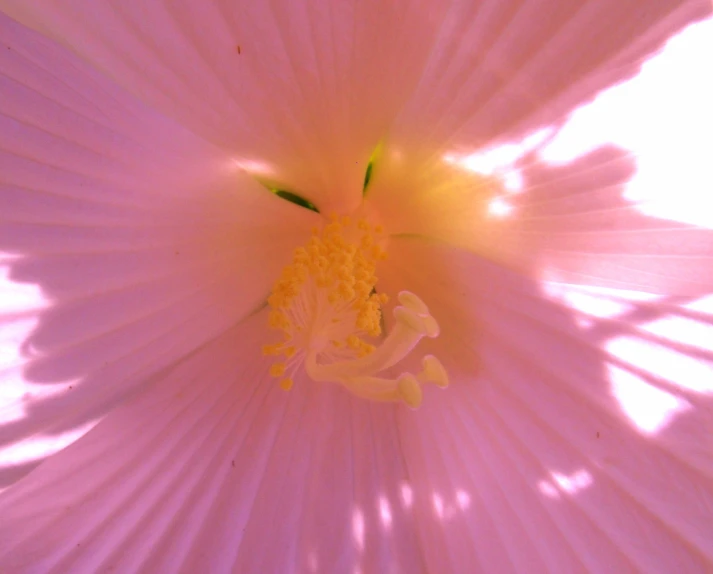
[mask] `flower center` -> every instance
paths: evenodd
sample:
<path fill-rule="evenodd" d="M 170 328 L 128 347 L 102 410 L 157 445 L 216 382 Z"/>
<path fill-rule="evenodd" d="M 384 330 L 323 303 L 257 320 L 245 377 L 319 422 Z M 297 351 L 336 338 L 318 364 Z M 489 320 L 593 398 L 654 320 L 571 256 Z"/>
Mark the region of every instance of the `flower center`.
<path fill-rule="evenodd" d="M 421 383 L 431 382 L 441 387 L 448 386 L 448 376 L 440 361 L 430 354 L 423 358 L 421 372 L 414 374 L 405 371 L 396 377 L 385 377 L 378 374 L 399 362 L 410 353 L 423 336 L 436 337 L 439 333 L 439 326 L 423 302 L 413 293 L 403 291 L 398 294 L 399 305 L 393 311 L 395 324 L 387 335 L 382 334 L 382 307 L 388 300 L 387 296 L 376 291 L 376 263 L 387 258 L 383 245 L 386 240 L 381 226 L 372 226 L 365 218 L 354 221 L 348 216 L 335 216 L 320 229 L 315 228 L 307 245 L 296 249 L 291 263 L 284 268 L 268 299 L 270 307 L 269 326 L 282 332 L 284 341 L 263 346 L 263 354 L 281 358 L 270 368 L 270 374 L 279 379 L 281 387 L 288 391 L 292 386 L 294 374 L 302 364 L 313 381 L 338 383 L 357 396 L 383 402 L 403 401 L 414 408 L 420 405 L 422 398 Z"/>

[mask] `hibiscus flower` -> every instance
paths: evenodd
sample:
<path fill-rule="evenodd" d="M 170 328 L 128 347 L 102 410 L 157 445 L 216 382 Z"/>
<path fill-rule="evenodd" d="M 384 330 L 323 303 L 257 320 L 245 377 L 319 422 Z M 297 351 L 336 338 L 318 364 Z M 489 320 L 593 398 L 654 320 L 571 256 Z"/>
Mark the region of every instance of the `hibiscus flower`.
<path fill-rule="evenodd" d="M 701 572 L 713 570 L 713 224 L 711 198 L 713 5 L 707 0 L 477 1 L 395 0 L 150 2 L 0 0 L 0 571 L 17 572 Z"/>

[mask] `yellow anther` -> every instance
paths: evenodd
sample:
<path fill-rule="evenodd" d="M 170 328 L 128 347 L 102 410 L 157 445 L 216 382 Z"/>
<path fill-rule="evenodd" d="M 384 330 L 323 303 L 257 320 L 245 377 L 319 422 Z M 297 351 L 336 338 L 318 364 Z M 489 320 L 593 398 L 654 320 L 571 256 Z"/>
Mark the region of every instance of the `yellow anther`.
<path fill-rule="evenodd" d="M 282 363 L 276 363 L 271 366 L 269 370 L 269 374 L 274 377 L 280 377 L 285 374 L 286 369 L 286 365 Z"/>
<path fill-rule="evenodd" d="M 289 321 L 285 315 L 279 311 L 274 310 L 270 312 L 268 320 L 270 327 L 276 329 L 284 329 L 289 323 Z"/>
<path fill-rule="evenodd" d="M 262 346 L 262 354 L 265 356 L 276 356 L 280 354 L 280 350 L 282 346 L 279 344 L 270 344 Z"/>
<path fill-rule="evenodd" d="M 293 379 L 289 378 L 284 378 L 280 380 L 279 385 L 283 390 L 288 391 L 292 388 L 293 384 L 294 384 Z"/>

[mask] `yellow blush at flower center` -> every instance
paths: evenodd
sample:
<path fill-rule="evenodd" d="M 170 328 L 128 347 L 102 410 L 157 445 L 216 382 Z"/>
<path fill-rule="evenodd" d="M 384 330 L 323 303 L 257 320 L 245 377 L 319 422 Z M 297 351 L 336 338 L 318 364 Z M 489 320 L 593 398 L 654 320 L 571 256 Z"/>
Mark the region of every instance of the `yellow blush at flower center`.
<path fill-rule="evenodd" d="M 263 354 L 280 358 L 271 367 L 270 374 L 280 380 L 280 385 L 287 390 L 292 387 L 295 372 L 302 366 L 313 380 L 340 384 L 359 397 L 379 401 L 403 401 L 411 407 L 420 405 L 422 398 L 420 383 L 431 382 L 443 387 L 448 385 L 448 377 L 439 360 L 430 355 L 424 357 L 422 372 L 415 374 L 405 372 L 396 377 L 382 377 L 377 374 L 396 364 L 411 352 L 422 337 L 438 337 L 439 327 L 424 303 L 413 293 L 404 291 L 398 294 L 399 305 L 394 310 L 395 325 L 385 337 L 382 331 L 382 306 L 389 300 L 385 294 L 377 292 L 376 265 L 387 258 L 383 245 L 385 241 L 383 230 L 363 219 L 353 222 L 349 216 L 334 216 L 320 229 L 315 229 L 307 245 L 296 249 L 292 262 L 285 267 L 269 298 L 269 327 L 282 332 L 282 342 L 263 346 Z"/>

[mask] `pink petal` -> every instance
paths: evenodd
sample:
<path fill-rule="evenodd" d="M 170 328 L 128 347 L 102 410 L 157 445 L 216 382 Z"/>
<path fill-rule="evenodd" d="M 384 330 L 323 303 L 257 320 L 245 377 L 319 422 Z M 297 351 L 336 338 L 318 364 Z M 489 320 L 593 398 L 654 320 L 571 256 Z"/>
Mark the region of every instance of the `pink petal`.
<path fill-rule="evenodd" d="M 0 496 L 3 520 L 0 526 L 0 568 L 12 570 L 100 571 L 104 570 L 285 572 L 312 571 L 383 571 L 394 566 L 409 572 L 421 570 L 409 510 L 400 503 L 399 486 L 407 480 L 396 432 L 393 407 L 368 405 L 333 387 L 298 381 L 289 395 L 267 380 L 267 363 L 260 358 L 259 346 L 267 335 L 265 313 L 259 313 L 159 376 L 136 400 L 115 410 L 89 433 Z"/>
<path fill-rule="evenodd" d="M 641 294 L 589 289 L 586 306 L 580 288 L 536 283 L 467 252 L 406 238 L 391 242 L 391 254 L 398 267 L 384 277 L 384 289 L 408 288 L 421 295 L 441 326 L 441 340 L 431 347 L 455 379 L 446 391 L 428 388 L 421 410 L 400 416 L 401 439 L 410 473 L 414 509 L 429 571 L 460 571 L 462 564 L 479 564 L 485 571 L 706 571 L 713 566 L 713 522 L 713 458 L 709 447 L 713 409 L 713 356 L 710 301 L 702 299 L 693 304 Z M 662 369 L 660 355 L 679 366 Z"/>
<path fill-rule="evenodd" d="M 451 6 L 419 85 L 389 135 L 395 146 L 415 147 L 425 152 L 474 150 L 496 142 L 502 142 L 560 122 L 565 114 L 603 89 L 636 74 L 642 61 L 653 53 L 674 33 L 688 24 L 711 14 L 712 8 L 707 0 L 664 0 L 653 4 L 645 1 L 621 2 L 614 0 L 575 2 L 564 0 L 534 1 L 491 0 L 483 2 L 456 2 Z"/>
<path fill-rule="evenodd" d="M 523 231 L 522 244 L 528 244 L 545 276 L 564 281 L 673 294 L 707 294 L 713 281 L 713 227 L 708 196 L 713 184 L 713 169 L 704 150 L 711 148 L 713 78 L 707 58 L 713 48 L 713 18 L 690 26 L 671 39 L 660 53 L 646 62 L 638 76 L 603 92 L 591 103 L 576 110 L 532 161 L 523 166 L 524 186 L 532 188 L 512 203 Z"/>
<path fill-rule="evenodd" d="M 3 16 L 0 23 L 4 45 L 0 53 L 0 97 L 4 105 L 0 119 L 0 183 L 1 319 L 0 386 L 2 390 L 0 444 L 12 451 L 0 451 L 0 462 L 10 481 L 41 459 L 36 445 L 74 432 L 96 421 L 146 379 L 232 326 L 260 305 L 292 248 L 307 236 L 315 215 L 279 199 L 242 174 L 224 154 L 137 102 L 78 60 Z"/>
<path fill-rule="evenodd" d="M 420 157 L 401 136 L 395 136 L 395 150 L 385 159 L 367 195 L 377 210 L 398 223 L 394 233 L 424 235 L 468 248 L 524 272 L 533 278 L 673 295 L 698 295 L 708 293 L 713 282 L 713 222 L 708 205 L 713 173 L 707 152 L 711 147 L 713 80 L 708 59 L 713 47 L 713 18 L 690 24 L 692 19 L 703 15 L 694 2 L 674 11 L 640 40 L 646 48 L 661 47 L 660 53 L 638 52 L 637 43 L 626 54 L 615 57 L 570 94 L 538 102 L 544 112 L 532 114 L 526 129 L 545 127 L 525 137 L 502 141 L 469 152 L 446 147 L 442 156 L 425 157 L 414 167 L 413 160 Z M 602 35 L 602 49 L 620 50 L 618 35 Z M 575 20 L 563 29 L 562 36 L 573 40 L 578 32 Z M 621 65 L 635 53 L 640 54 L 635 67 Z M 597 92 L 597 98 L 578 107 L 570 107 Z M 606 21 L 594 19 L 590 26 L 608 27 Z M 408 129 L 418 129 L 415 117 L 408 120 Z M 504 95 L 495 92 L 492 101 L 507 101 Z M 529 77 L 524 70 L 511 79 Z M 544 113 L 561 114 L 545 121 Z M 635 14 L 621 14 L 624 23 Z"/>
<path fill-rule="evenodd" d="M 96 428 L 0 496 L 0 554 L 7 569 L 97 570 L 102 568 L 164 570 L 313 571 L 384 571 L 391 565 L 405 571 L 519 570 L 524 571 L 706 571 L 713 568 L 711 517 L 713 486 L 710 444 L 711 294 L 709 229 L 669 212 L 663 217 L 629 203 L 623 189 L 632 175 L 626 152 L 607 156 L 604 149 L 562 167 L 541 154 L 523 165 L 524 190 L 513 206 L 512 233 L 499 251 L 528 256 L 506 260 L 528 271 L 529 279 L 471 254 L 404 237 L 393 240 L 390 272 L 383 279 L 386 290 L 406 286 L 424 297 L 445 332 L 432 346 L 453 374 L 451 390 L 429 392 L 418 414 L 357 403 L 342 393 L 303 383 L 287 396 L 262 383 L 265 367 L 256 359 L 265 317 L 257 315 L 233 331 L 215 329 L 219 319 L 230 325 L 245 314 L 247 297 L 231 308 L 228 297 L 248 281 L 212 262 L 218 283 L 234 288 L 210 294 L 235 314 L 217 318 L 187 294 L 186 303 L 205 311 L 189 345 L 178 340 L 169 317 L 151 317 L 166 334 L 167 348 L 147 347 L 144 365 L 159 357 L 165 367 L 132 402 L 114 411 Z M 602 88 L 637 71 L 639 59 L 671 33 L 710 10 L 709 4 L 691 2 L 663 17 L 677 3 L 623 5 L 611 38 L 583 53 L 567 43 L 611 30 L 612 3 L 550 4 L 530 3 L 517 12 L 501 2 L 483 6 L 513 23 L 504 28 L 489 18 L 475 20 L 453 11 L 451 25 L 477 26 L 505 40 L 483 51 L 498 63 L 498 46 L 516 47 L 513 81 L 488 81 L 489 67 L 463 64 L 477 78 L 455 99 L 442 78 L 434 83 L 456 112 L 446 114 L 439 95 L 413 127 L 416 141 L 474 145 L 473 133 L 488 141 L 502 130 L 509 136 L 552 122 Z M 22 206 L 23 222 L 36 226 L 24 236 L 13 229 L 14 250 L 33 256 L 84 251 L 90 236 L 103 254 L 163 247 L 168 227 L 190 243 L 197 236 L 196 203 L 219 230 L 233 212 L 212 201 L 196 202 L 193 192 L 227 180 L 203 167 L 224 157 L 171 127 L 160 127 L 169 150 L 175 138 L 200 160 L 167 182 L 150 169 L 126 174 L 114 167 L 123 160 L 140 166 L 143 155 L 106 147 L 101 160 L 89 163 L 84 152 L 34 136 L 13 138 L 24 154 L 49 149 L 62 168 L 107 185 L 99 205 L 118 202 L 140 225 L 130 233 L 81 235 L 94 219 L 69 206 Z M 157 82 L 137 91 L 165 107 L 176 94 L 185 99 L 163 110 L 178 118 L 184 110 L 205 114 L 190 128 L 223 145 L 223 127 L 210 108 L 171 88 L 180 76 L 156 68 L 157 57 L 129 43 L 151 66 Z M 102 314 L 72 303 L 84 287 L 77 284 L 56 296 L 70 305 L 56 325 L 73 325 L 59 334 L 75 345 L 109 327 L 126 328 L 111 312 L 112 299 L 101 302 Z M 235 269 L 256 257 L 275 266 L 295 237 L 286 240 L 271 258 L 241 242 Z M 240 214 L 243 201 L 291 218 L 289 207 L 256 192 L 236 200 Z M 83 40 L 101 66 L 122 58 L 105 50 L 87 26 Z M 56 212 L 72 233 L 39 234 L 36 225 Z M 14 169 L 25 178 L 16 185 L 46 192 L 30 170 Z M 2 335 L 14 350 L 26 327 L 11 325 Z M 7 289 L 33 311 L 38 303 L 15 283 Z M 464 37 L 488 42 L 488 34 L 454 34 L 446 27 L 453 51 Z M 107 344 L 121 348 L 144 333 L 141 328 Z M 144 310 L 133 291 L 136 314 L 158 306 L 158 291 L 144 295 L 153 306 Z M 85 202 L 93 199 L 76 184 L 57 180 Z M 111 230 L 123 212 L 98 211 Z M 134 376 L 137 362 L 122 357 L 121 372 Z M 201 243 L 195 262 L 209 261 L 213 252 Z M 117 67 L 112 75 L 133 80 L 138 71 Z M 607 72 L 600 76 L 595 65 L 615 55 Z M 155 186 L 178 193 L 174 207 Z M 149 181 L 136 197 L 120 192 Z M 563 58 L 561 67 L 546 68 L 554 53 Z M 331 178 L 297 174 L 310 184 Z M 569 91 L 563 88 L 574 77 L 584 79 Z M 533 106 L 523 92 L 548 103 Z M 639 39 L 628 52 L 623 47 L 633 35 Z M 116 372 L 109 382 L 129 386 Z M 137 279 L 158 280 L 145 269 Z M 454 58 L 456 80 L 464 68 Z M 141 123 L 155 117 L 136 111 Z M 91 364 L 86 353 L 74 366 Z M 655 21 L 651 34 L 636 36 Z M 214 245 L 229 249 L 223 235 Z"/>
<path fill-rule="evenodd" d="M 114 4 L 105 1 L 23 2 L 7 5 L 8 13 L 62 42 L 142 98 L 207 139 L 231 151 L 248 168 L 267 181 L 308 198 L 323 211 L 352 209 L 359 204 L 368 159 L 419 77 L 445 7 L 423 1 L 331 3 L 321 6 L 288 0 L 230 2 Z"/>

